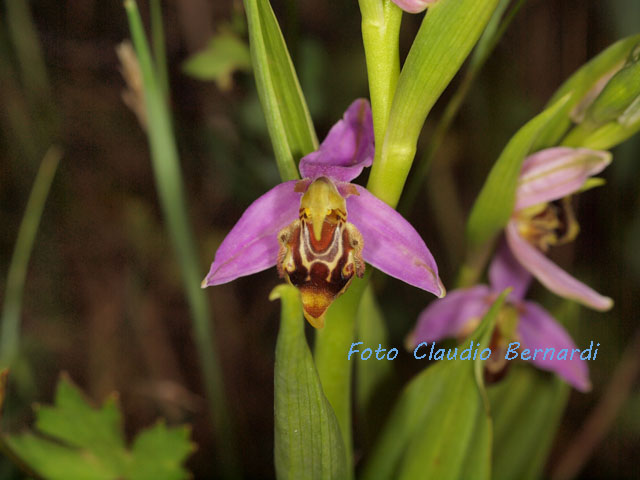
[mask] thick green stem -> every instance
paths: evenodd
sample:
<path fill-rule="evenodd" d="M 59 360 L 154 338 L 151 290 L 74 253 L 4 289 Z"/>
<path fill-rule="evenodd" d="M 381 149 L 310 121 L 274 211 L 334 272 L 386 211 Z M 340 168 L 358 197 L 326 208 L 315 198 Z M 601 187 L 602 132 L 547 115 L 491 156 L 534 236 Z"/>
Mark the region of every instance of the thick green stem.
<path fill-rule="evenodd" d="M 374 125 L 374 131 L 376 145 L 382 145 L 400 70 L 399 49 L 399 31 L 403 12 L 391 0 L 360 0 L 359 3 L 362 15 L 362 33 L 365 52 Z M 376 159 L 381 155 L 381 149 L 376 149 Z"/>
<path fill-rule="evenodd" d="M 362 295 L 370 277 L 370 270 L 363 280 L 356 279 L 345 294 L 337 300 L 327 313 L 325 329 L 317 332 L 315 348 L 315 360 L 325 394 L 336 414 L 345 444 L 347 461 L 347 470 L 353 478 L 353 453 L 351 416 L 352 402 L 352 364 L 346 357 L 354 337 L 356 316 Z M 359 0 L 362 16 L 362 30 L 368 73 L 376 145 L 382 145 L 399 73 L 399 61 L 398 40 L 402 11 L 389 0 Z M 371 191 L 379 197 L 382 192 Z M 376 148 L 376 158 L 381 154 Z"/>

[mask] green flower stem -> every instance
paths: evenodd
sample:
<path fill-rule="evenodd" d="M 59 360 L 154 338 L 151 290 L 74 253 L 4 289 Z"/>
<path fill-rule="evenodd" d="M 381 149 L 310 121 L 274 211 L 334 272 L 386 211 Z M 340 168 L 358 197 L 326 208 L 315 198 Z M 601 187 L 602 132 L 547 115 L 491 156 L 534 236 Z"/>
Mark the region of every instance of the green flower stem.
<path fill-rule="evenodd" d="M 345 294 L 334 303 L 327 313 L 324 329 L 317 332 L 315 347 L 315 361 L 325 394 L 333 408 L 344 440 L 349 478 L 353 478 L 353 455 L 351 411 L 352 387 L 352 364 L 346 357 L 354 337 L 356 317 L 361 298 L 369 281 L 370 268 L 363 280 L 356 279 Z M 389 0 L 359 0 L 362 17 L 362 32 L 368 72 L 376 145 L 382 145 L 399 73 L 399 61 L 398 38 L 402 15 L 402 11 Z M 376 163 L 381 151 L 376 148 Z"/>
<path fill-rule="evenodd" d="M 401 14 L 389 1 L 360 0 L 363 22 L 363 32 L 373 110 L 376 141 L 376 155 L 367 189 L 392 207 L 397 205 L 415 154 L 417 139 L 429 111 L 464 60 L 479 36 L 495 7 L 497 0 L 444 0 L 430 8 L 417 36 L 402 73 L 396 77 L 397 45 Z M 353 341 L 357 309 L 369 276 L 360 281 L 354 281 L 350 288 L 327 312 L 325 329 L 317 334 L 315 353 L 315 360 L 325 393 L 335 412 L 344 438 L 350 475 L 352 475 L 351 378 L 352 366 L 346 356 Z M 398 77 L 397 94 L 393 93 Z"/>
<path fill-rule="evenodd" d="M 317 331 L 314 355 L 317 368 L 325 394 L 335 412 L 345 445 L 347 468 L 351 479 L 353 475 L 353 454 L 351 412 L 352 372 L 352 360 L 347 360 L 347 355 L 354 337 L 357 311 L 364 291 L 369 281 L 371 269 L 369 268 L 363 279 L 355 279 L 345 294 L 333 303 L 326 315 L 324 329 Z"/>
<path fill-rule="evenodd" d="M 376 145 L 382 145 L 389 117 L 392 102 L 398 79 L 400 69 L 399 50 L 399 31 L 403 12 L 390 0 L 359 0 L 362 19 L 362 33 L 365 52 L 372 110 Z M 381 153 L 381 149 L 376 149 L 376 162 Z"/>
<path fill-rule="evenodd" d="M 229 478 L 238 476 L 238 463 L 235 454 L 235 442 L 225 394 L 221 369 L 215 348 L 213 327 L 210 321 L 211 315 L 206 296 L 200 287 L 199 280 L 202 276 L 197 252 L 189 223 L 177 148 L 172 129 L 168 106 L 152 58 L 135 0 L 126 0 L 124 5 L 128 16 L 132 37 L 142 72 L 148 127 L 148 136 L 155 179 L 161 205 L 178 261 L 182 271 L 183 284 L 192 315 L 195 341 L 219 450 L 219 458 L 224 476 Z"/>
<path fill-rule="evenodd" d="M 375 145 L 379 151 L 373 164 L 367 189 L 394 208 L 399 200 L 416 152 L 417 141 L 428 114 L 434 104 L 460 67 L 480 36 L 496 7 L 498 0 L 442 0 L 429 8 L 415 39 L 399 77 L 396 92 L 393 98 L 383 142 Z"/>
<path fill-rule="evenodd" d="M 11 365 L 19 349 L 20 325 L 20 313 L 27 268 L 45 204 L 62 152 L 56 147 L 51 147 L 43 159 L 30 194 L 22 221 L 19 228 L 14 250 L 9 267 L 1 321 L 0 356 L 0 366 L 6 367 Z"/>

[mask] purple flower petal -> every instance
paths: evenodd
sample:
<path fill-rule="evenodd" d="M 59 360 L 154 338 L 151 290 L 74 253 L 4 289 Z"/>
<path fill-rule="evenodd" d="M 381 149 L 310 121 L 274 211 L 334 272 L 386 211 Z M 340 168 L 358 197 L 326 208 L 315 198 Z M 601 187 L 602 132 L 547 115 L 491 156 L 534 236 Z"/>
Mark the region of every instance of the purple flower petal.
<path fill-rule="evenodd" d="M 371 166 L 374 155 L 374 137 L 372 115 L 368 100 L 358 99 L 352 103 L 345 113 L 343 118 L 334 125 L 318 150 L 307 155 L 301 159 L 299 167 L 303 177 L 313 179 L 324 176 L 340 181 L 349 182 L 358 176 L 364 167 Z"/>
<path fill-rule="evenodd" d="M 395 4 L 403 10 L 409 13 L 419 13 L 423 11 L 430 5 L 436 2 L 438 0 L 392 0 Z"/>
<path fill-rule="evenodd" d="M 360 195 L 352 195 L 347 198 L 348 221 L 354 224 L 363 236 L 364 246 L 362 254 L 365 261 L 382 271 L 409 284 L 433 293 L 440 297 L 444 296 L 445 290 L 438 276 L 438 270 L 434 259 L 421 237 L 406 219 L 385 203 L 360 186 L 354 185 Z"/>
<path fill-rule="evenodd" d="M 612 161 L 610 152 L 592 150 L 581 148 L 577 149 L 564 147 L 556 147 L 540 151 L 525 159 L 520 176 L 516 199 L 516 211 L 535 205 L 559 199 L 578 191 L 589 177 L 598 174 Z"/>
<path fill-rule="evenodd" d="M 511 251 L 517 260 L 547 288 L 559 296 L 575 300 L 597 310 L 609 310 L 613 305 L 613 301 L 609 298 L 601 295 L 586 285 L 576 279 L 560 268 L 551 261 L 541 252 L 521 237 L 517 230 L 517 225 L 515 221 L 509 221 L 506 230 L 506 238 Z"/>
<path fill-rule="evenodd" d="M 532 277 L 531 273 L 522 266 L 514 257 L 509 248 L 503 239 L 498 248 L 489 268 L 489 277 L 492 290 L 497 292 L 501 292 L 507 288 L 512 287 L 513 289 L 509 297 L 513 301 L 518 301 L 523 299 L 531 282 Z"/>
<path fill-rule="evenodd" d="M 299 214 L 300 193 L 293 191 L 297 181 L 293 180 L 278 185 L 254 201 L 245 211 L 239 220 L 225 238 L 216 253 L 214 261 L 208 274 L 202 284 L 203 287 L 226 283 L 242 276 L 253 274 L 271 267 L 276 264 L 279 247 L 277 236 L 280 230 L 295 220 Z"/>
<path fill-rule="evenodd" d="M 428 342 L 437 341 L 444 338 L 456 337 L 464 328 L 467 323 L 474 319 L 481 319 L 487 312 L 491 304 L 488 299 L 491 294 L 489 287 L 481 284 L 467 289 L 458 289 L 451 292 L 444 298 L 436 300 L 421 312 L 416 326 L 410 338 L 410 343 L 414 346 L 422 342 Z"/>
<path fill-rule="evenodd" d="M 525 302 L 521 305 L 523 309 L 517 329 L 522 343 L 522 347 L 530 349 L 532 358 L 530 361 L 539 368 L 554 372 L 577 389 L 584 392 L 591 389 L 586 361 L 579 358 L 579 352 L 572 352 L 576 347 L 569 335 L 560 324 L 555 321 L 548 312 L 534 302 Z M 558 355 L 562 349 L 568 349 L 566 360 L 558 359 Z M 535 348 L 543 351 L 535 352 Z M 571 354 L 576 353 L 571 360 Z M 553 352 L 553 359 L 550 357 Z"/>

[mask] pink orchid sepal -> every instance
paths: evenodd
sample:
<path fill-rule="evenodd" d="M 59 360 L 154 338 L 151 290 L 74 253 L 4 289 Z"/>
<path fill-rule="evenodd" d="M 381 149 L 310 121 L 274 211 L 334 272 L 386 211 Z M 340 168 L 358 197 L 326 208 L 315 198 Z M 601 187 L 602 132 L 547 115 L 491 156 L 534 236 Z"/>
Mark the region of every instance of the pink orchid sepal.
<path fill-rule="evenodd" d="M 209 272 L 202 283 L 203 287 L 217 285 L 276 266 L 281 276 L 301 290 L 305 317 L 314 327 L 321 328 L 324 323 L 324 315 L 331 302 L 344 292 L 354 277 L 363 275 L 365 262 L 394 277 L 441 297 L 445 295 L 435 260 L 419 234 L 400 214 L 362 187 L 350 182 L 372 163 L 374 156 L 374 140 L 372 116 L 368 101 L 360 99 L 352 103 L 340 121 L 334 125 L 318 150 L 301 159 L 299 167 L 302 179 L 285 182 L 274 187 L 251 204 L 225 238 L 217 251 Z"/>

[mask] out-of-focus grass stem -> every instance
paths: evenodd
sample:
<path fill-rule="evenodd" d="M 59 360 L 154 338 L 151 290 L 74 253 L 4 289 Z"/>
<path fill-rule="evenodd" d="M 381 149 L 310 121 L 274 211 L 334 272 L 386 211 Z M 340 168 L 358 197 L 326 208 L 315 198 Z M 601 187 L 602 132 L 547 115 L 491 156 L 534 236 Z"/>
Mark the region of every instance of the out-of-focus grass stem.
<path fill-rule="evenodd" d="M 43 54 L 39 44 L 38 37 L 29 8 L 30 2 L 23 0 L 6 0 L 6 14 L 9 33 L 14 47 L 21 71 L 21 80 L 25 87 L 27 95 L 32 96 L 31 100 L 37 101 L 50 98 L 50 86 Z"/>
<path fill-rule="evenodd" d="M 20 336 L 20 314 L 27 268 L 48 194 L 62 154 L 61 150 L 55 146 L 50 148 L 43 159 L 35 179 L 27 204 L 23 218 L 19 228 L 14 251 L 10 263 L 7 278 L 1 321 L 0 356 L 0 366 L 5 367 L 10 366 L 19 350 Z"/>
<path fill-rule="evenodd" d="M 201 271 L 189 221 L 177 148 L 173 134 L 167 100 L 153 61 L 137 6 L 134 0 L 126 0 L 124 4 L 128 16 L 131 33 L 143 79 L 148 136 L 155 179 L 161 205 L 178 260 L 182 271 L 184 288 L 192 315 L 195 341 L 199 357 L 219 452 L 217 456 L 225 478 L 235 478 L 240 475 L 235 449 L 235 438 L 224 390 L 222 374 L 214 344 L 214 332 L 210 322 L 211 312 L 205 295 L 200 286 Z"/>
<path fill-rule="evenodd" d="M 158 79 L 162 91 L 166 99 L 169 100 L 169 79 L 164 33 L 163 21 L 161 5 L 161 0 L 151 0 L 150 5 L 151 33 L 151 40 Z"/>

